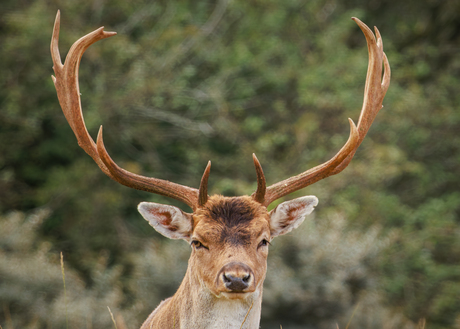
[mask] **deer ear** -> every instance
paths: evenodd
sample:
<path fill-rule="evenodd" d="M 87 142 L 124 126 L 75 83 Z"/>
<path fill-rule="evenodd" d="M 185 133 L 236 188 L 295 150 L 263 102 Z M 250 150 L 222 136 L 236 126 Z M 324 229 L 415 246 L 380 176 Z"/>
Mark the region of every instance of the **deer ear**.
<path fill-rule="evenodd" d="M 178 208 L 173 206 L 153 203 L 149 202 L 141 202 L 138 207 L 138 210 L 141 214 L 157 232 L 171 239 L 183 239 L 188 241 L 190 237 L 192 229 L 192 215 L 184 212 Z"/>
<path fill-rule="evenodd" d="M 270 218 L 271 238 L 288 233 L 299 226 L 304 220 L 306 216 L 313 212 L 314 208 L 318 203 L 318 199 L 314 196 L 306 196 L 281 203 L 269 213 Z"/>

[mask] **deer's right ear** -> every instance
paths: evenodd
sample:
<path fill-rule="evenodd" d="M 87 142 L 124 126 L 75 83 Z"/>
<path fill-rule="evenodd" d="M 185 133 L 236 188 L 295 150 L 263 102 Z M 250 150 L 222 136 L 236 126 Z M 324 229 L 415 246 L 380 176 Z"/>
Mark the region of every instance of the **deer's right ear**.
<path fill-rule="evenodd" d="M 189 241 L 192 229 L 192 215 L 184 212 L 178 208 L 173 206 L 147 202 L 141 202 L 138 207 L 138 210 L 141 214 L 157 232 L 171 239 L 182 239 Z"/>

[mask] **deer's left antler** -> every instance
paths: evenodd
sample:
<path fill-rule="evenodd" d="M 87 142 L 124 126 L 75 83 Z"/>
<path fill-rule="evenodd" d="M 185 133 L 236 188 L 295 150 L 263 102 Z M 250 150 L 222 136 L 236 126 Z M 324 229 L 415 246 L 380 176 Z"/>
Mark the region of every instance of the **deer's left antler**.
<path fill-rule="evenodd" d="M 364 138 L 377 114 L 382 107 L 383 99 L 389 87 L 391 74 L 389 62 L 383 50 L 383 44 L 381 36 L 377 28 L 375 28 L 375 36 L 366 24 L 356 18 L 351 18 L 356 22 L 363 32 L 367 41 L 369 56 L 369 61 L 365 88 L 363 105 L 357 127 L 351 119 L 349 119 L 350 127 L 350 134 L 347 142 L 333 158 L 326 162 L 302 173 L 274 184 L 266 188 L 264 175 L 259 163 L 255 157 L 254 161 L 258 175 L 258 187 L 256 192 L 252 195 L 254 199 L 266 206 L 277 199 L 310 185 L 329 176 L 334 175 L 339 173 L 347 167 Z M 384 66 L 384 73 L 382 79 L 382 70 Z"/>

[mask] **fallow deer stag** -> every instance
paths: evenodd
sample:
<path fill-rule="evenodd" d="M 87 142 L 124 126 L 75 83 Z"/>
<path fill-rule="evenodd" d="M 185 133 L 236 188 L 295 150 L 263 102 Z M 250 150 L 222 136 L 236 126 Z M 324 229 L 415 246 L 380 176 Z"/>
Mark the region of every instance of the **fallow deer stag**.
<path fill-rule="evenodd" d="M 81 38 L 72 45 L 63 66 L 58 48 L 58 41 L 60 25 L 60 12 L 56 17 L 51 43 L 54 74 L 53 79 L 62 110 L 80 145 L 94 160 L 103 172 L 112 179 L 126 186 L 162 195 L 181 201 L 192 208 L 193 213 L 186 213 L 174 206 L 143 202 L 138 205 L 139 212 L 160 234 L 172 239 L 183 239 L 191 245 L 192 250 L 185 276 L 177 292 L 171 297 L 163 301 L 150 315 L 141 328 L 190 328 L 259 328 L 263 284 L 266 273 L 269 242 L 275 237 L 285 234 L 298 227 L 307 215 L 313 211 L 318 202 L 316 196 L 307 196 L 284 202 L 268 213 L 267 206 L 278 199 L 327 177 L 341 172 L 350 162 L 380 109 L 390 81 L 390 66 L 383 49 L 382 39 L 376 27 L 375 36 L 369 28 L 357 18 L 353 18 L 363 32 L 368 43 L 369 59 L 363 105 L 357 126 L 349 119 L 351 131 L 348 140 L 335 156 L 328 161 L 302 173 L 267 187 L 261 165 L 253 153 L 253 158 L 257 176 L 257 190 L 250 196 L 226 197 L 218 195 L 208 196 L 207 185 L 210 169 L 210 161 L 202 176 L 199 190 L 156 178 L 149 178 L 129 172 L 121 168 L 110 158 L 103 143 L 101 126 L 95 143 L 86 129 L 81 107 L 78 78 L 78 70 L 81 58 L 86 49 L 97 41 L 115 35 L 115 32 L 105 32 L 102 27 Z"/>

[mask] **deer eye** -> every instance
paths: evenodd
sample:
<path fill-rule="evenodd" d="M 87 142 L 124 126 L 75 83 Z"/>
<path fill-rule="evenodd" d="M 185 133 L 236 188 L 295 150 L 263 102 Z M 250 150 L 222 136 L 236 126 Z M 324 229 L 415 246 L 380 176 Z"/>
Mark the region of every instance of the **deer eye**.
<path fill-rule="evenodd" d="M 200 241 L 196 240 L 192 240 L 191 243 L 192 246 L 196 249 L 202 249 L 200 248 L 208 249 L 207 247 L 203 245 Z"/>
<path fill-rule="evenodd" d="M 258 248 L 266 246 L 267 246 L 271 243 L 266 239 L 262 239 L 264 240 L 261 240 L 258 246 Z"/>

